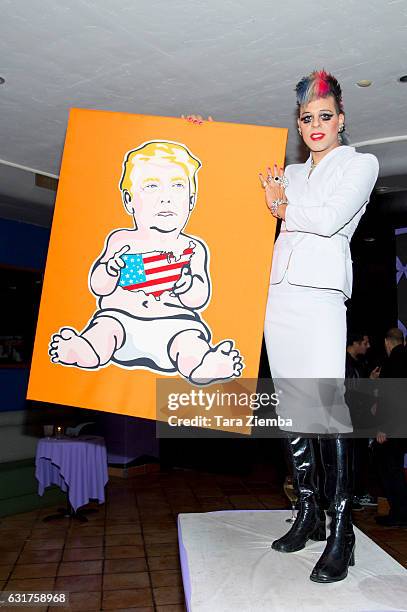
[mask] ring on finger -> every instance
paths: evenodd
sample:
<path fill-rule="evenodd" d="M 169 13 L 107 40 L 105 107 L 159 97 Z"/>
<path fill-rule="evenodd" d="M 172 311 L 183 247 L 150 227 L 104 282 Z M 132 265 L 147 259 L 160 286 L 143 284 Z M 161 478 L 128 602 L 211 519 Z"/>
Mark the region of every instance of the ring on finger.
<path fill-rule="evenodd" d="M 278 176 L 278 175 L 274 177 L 274 181 L 278 184 L 285 188 L 288 186 L 288 180 L 284 175 L 282 176 Z"/>

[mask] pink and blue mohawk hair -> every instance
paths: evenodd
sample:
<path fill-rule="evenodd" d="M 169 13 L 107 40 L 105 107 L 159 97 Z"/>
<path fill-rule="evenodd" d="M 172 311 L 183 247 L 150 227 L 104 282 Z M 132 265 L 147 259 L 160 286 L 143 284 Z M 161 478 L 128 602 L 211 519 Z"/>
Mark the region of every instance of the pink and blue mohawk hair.
<path fill-rule="evenodd" d="M 337 112 L 343 112 L 343 105 L 341 88 L 336 78 L 332 75 L 324 70 L 317 71 L 314 71 L 310 74 L 302 78 L 297 84 L 295 90 L 296 91 L 297 103 L 299 107 L 319 98 L 325 98 L 331 95 L 334 97 Z"/>

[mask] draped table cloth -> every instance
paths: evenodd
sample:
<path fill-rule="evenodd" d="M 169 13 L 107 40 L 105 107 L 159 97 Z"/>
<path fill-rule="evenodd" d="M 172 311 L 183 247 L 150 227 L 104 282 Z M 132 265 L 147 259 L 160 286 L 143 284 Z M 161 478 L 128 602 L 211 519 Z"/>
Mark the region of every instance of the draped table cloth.
<path fill-rule="evenodd" d="M 107 453 L 104 438 L 95 436 L 85 436 L 76 438 L 44 438 L 39 441 L 36 452 L 36 469 L 35 474 L 38 481 L 38 492 L 41 497 L 46 487 L 56 483 L 64 492 L 68 492 L 68 499 L 74 511 L 88 503 L 90 499 L 96 499 L 102 504 L 105 500 L 104 488 L 108 480 Z"/>

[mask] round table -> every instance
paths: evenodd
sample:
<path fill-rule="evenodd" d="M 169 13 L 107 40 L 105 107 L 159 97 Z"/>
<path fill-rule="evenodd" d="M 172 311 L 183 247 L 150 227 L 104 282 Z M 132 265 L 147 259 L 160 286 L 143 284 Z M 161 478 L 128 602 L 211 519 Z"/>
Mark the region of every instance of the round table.
<path fill-rule="evenodd" d="M 104 438 L 96 436 L 81 436 L 74 438 L 63 437 L 59 438 L 43 438 L 39 440 L 36 452 L 36 469 L 35 474 L 38 481 L 38 493 L 42 496 L 46 487 L 54 484 L 59 486 L 67 494 L 68 504 L 68 516 L 77 515 L 77 509 L 88 503 L 90 499 L 96 499 L 102 504 L 105 500 L 104 488 L 108 480 L 107 453 Z"/>

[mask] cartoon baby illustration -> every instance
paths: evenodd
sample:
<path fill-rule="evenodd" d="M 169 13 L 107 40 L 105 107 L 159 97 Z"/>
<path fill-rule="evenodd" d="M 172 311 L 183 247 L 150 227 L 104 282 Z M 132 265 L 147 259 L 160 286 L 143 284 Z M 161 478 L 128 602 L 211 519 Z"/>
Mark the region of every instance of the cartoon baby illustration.
<path fill-rule="evenodd" d="M 194 384 L 204 384 L 240 376 L 243 368 L 242 358 L 231 339 L 226 339 L 215 346 L 211 345 L 211 331 L 199 314 L 209 303 L 211 296 L 208 247 L 202 239 L 186 234 L 183 230 L 196 203 L 198 187 L 197 174 L 202 163 L 183 144 L 167 141 L 149 141 L 128 152 L 123 163 L 123 171 L 119 186 L 126 212 L 133 217 L 134 227 L 116 229 L 108 235 L 103 252 L 93 265 L 89 275 L 89 288 L 97 298 L 98 308 L 85 328 L 80 333 L 70 327 L 64 327 L 51 338 L 49 353 L 52 362 L 86 369 L 98 369 L 112 363 L 127 368 L 140 368 L 170 375 L 180 374 Z"/>

